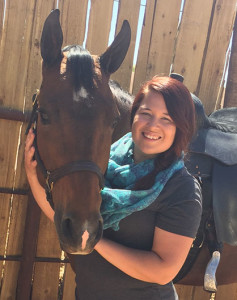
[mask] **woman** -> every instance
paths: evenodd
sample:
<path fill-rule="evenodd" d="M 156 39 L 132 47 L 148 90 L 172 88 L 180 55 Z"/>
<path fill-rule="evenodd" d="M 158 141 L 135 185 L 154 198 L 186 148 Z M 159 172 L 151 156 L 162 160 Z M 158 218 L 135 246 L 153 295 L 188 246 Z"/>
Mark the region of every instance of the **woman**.
<path fill-rule="evenodd" d="M 183 164 L 183 158 L 194 131 L 194 107 L 189 91 L 182 83 L 169 77 L 155 77 L 142 86 L 133 103 L 131 115 L 132 133 L 129 133 L 112 145 L 106 178 L 106 187 L 102 193 L 102 206 L 101 210 L 105 227 L 103 237 L 97 244 L 94 251 L 87 256 L 69 255 L 76 275 L 76 299 L 97 300 L 117 299 L 130 300 L 160 299 L 169 300 L 178 299 L 172 280 L 183 265 L 196 234 L 201 216 L 201 193 L 199 184 L 187 171 Z M 52 220 L 54 213 L 46 201 L 43 188 L 39 185 L 35 169 L 36 164 L 33 160 L 34 150 L 32 146 L 34 136 L 31 130 L 27 138 L 25 153 L 25 163 L 27 176 L 36 200 L 48 217 Z"/>

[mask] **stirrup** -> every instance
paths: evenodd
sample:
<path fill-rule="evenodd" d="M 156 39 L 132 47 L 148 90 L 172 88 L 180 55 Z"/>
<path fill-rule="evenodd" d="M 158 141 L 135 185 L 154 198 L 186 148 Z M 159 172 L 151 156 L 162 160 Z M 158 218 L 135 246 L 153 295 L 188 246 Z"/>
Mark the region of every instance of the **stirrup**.
<path fill-rule="evenodd" d="M 204 277 L 204 290 L 210 292 L 216 292 L 217 290 L 217 284 L 215 275 L 216 273 L 217 268 L 219 264 L 220 258 L 220 252 L 218 251 L 214 251 L 212 255 L 212 257 L 207 266 L 206 269 Z"/>

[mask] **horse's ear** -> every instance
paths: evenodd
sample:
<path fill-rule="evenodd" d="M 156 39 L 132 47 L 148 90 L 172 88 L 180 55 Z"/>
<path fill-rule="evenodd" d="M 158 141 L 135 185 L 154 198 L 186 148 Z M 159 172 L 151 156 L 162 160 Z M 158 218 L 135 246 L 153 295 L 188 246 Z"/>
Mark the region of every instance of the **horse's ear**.
<path fill-rule="evenodd" d="M 131 31 L 129 23 L 127 20 L 124 20 L 121 30 L 115 38 L 113 42 L 107 49 L 104 54 L 103 53 L 100 57 L 100 64 L 102 69 L 107 73 L 111 74 L 113 73 L 119 68 L 123 61 L 127 53 L 130 44 L 131 36 Z"/>
<path fill-rule="evenodd" d="M 42 33 L 41 40 L 41 55 L 43 59 L 44 63 L 48 64 L 46 65 L 51 65 L 55 63 L 62 55 L 61 46 L 62 48 L 63 39 L 63 35 L 61 27 L 59 20 L 60 12 L 58 9 L 56 9 L 52 11 L 51 12 L 45 21 Z"/>

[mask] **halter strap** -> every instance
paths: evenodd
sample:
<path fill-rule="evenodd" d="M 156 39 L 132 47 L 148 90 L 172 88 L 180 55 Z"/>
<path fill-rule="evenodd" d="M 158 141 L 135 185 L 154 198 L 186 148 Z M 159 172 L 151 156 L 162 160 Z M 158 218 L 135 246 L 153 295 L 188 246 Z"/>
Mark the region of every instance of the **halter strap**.
<path fill-rule="evenodd" d="M 33 144 L 35 148 L 35 158 L 40 169 L 45 179 L 46 185 L 45 187 L 46 197 L 52 209 L 54 209 L 54 205 L 52 197 L 52 191 L 54 183 L 59 180 L 59 179 L 72 173 L 78 172 L 85 171 L 91 172 L 96 174 L 99 180 L 99 185 L 102 190 L 104 187 L 104 176 L 102 172 L 98 166 L 94 162 L 90 161 L 84 161 L 80 160 L 71 162 L 66 164 L 61 167 L 54 170 L 50 171 L 46 169 L 42 160 L 39 153 L 37 145 L 37 131 L 36 131 L 38 116 L 38 103 L 37 98 L 39 91 L 33 95 L 32 99 L 33 103 L 33 107 L 30 119 L 25 134 L 27 134 L 32 126 L 35 134 L 35 138 Z"/>

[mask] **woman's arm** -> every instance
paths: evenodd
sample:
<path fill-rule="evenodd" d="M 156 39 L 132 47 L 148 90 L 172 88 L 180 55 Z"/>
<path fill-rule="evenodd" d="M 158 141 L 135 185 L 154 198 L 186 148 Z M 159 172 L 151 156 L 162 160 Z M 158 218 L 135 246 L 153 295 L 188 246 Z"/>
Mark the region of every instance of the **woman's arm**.
<path fill-rule="evenodd" d="M 48 218 L 52 221 L 54 221 L 54 212 L 47 200 L 44 188 L 41 186 L 38 180 L 36 169 L 37 164 L 36 160 L 33 160 L 35 149 L 32 145 L 34 140 L 34 134 L 31 128 L 27 136 L 25 144 L 25 168 L 28 181 L 31 188 L 32 193 L 35 199 L 39 206 Z"/>
<path fill-rule="evenodd" d="M 189 252 L 193 239 L 191 238 L 171 233 L 156 227 L 154 233 L 153 246 L 151 251 L 145 251 L 129 248 L 109 240 L 103 238 L 95 247 L 95 250 L 109 262 L 128 275 L 134 278 L 144 281 L 160 284 L 165 284 L 171 281 L 176 275 L 182 266 Z"/>

